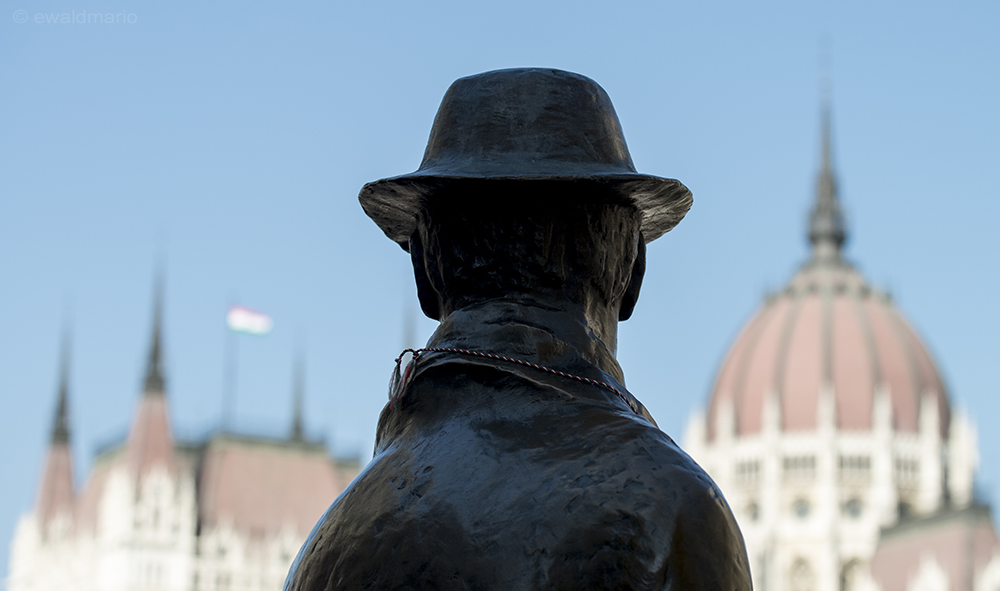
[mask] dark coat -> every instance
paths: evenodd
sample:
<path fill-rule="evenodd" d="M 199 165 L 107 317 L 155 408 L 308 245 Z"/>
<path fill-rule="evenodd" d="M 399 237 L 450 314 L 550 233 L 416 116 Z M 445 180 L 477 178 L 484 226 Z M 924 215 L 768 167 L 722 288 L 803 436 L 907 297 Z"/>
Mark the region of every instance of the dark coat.
<path fill-rule="evenodd" d="M 749 591 L 751 583 L 743 540 L 727 503 L 709 476 L 652 422 L 640 404 L 638 414 L 610 390 L 513 364 L 450 353 L 431 353 L 417 360 L 414 375 L 396 405 L 389 404 L 380 416 L 375 457 L 327 511 L 308 538 L 289 574 L 285 590 L 308 591 L 343 589 L 565 589 L 648 589 Z M 562 344 L 555 347 L 561 370 L 612 384 L 632 399 L 615 379 Z"/>

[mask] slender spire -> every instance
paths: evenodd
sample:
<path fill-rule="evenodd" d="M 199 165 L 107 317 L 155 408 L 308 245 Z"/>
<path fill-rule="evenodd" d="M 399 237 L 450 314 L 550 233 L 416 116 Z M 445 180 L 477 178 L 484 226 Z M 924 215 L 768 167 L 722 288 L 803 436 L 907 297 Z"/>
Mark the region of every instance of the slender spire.
<path fill-rule="evenodd" d="M 68 444 L 70 436 L 68 420 L 68 379 L 70 355 L 70 334 L 68 329 L 64 331 L 62 345 L 57 403 L 51 438 L 51 444 Z"/>
<path fill-rule="evenodd" d="M 153 330 L 143 390 L 147 393 L 163 393 L 165 389 L 165 382 L 163 374 L 162 351 L 162 326 L 163 304 L 163 281 L 162 272 L 159 272 L 156 280 L 154 298 L 154 307 Z"/>
<path fill-rule="evenodd" d="M 817 179 L 816 192 L 816 200 L 810 213 L 808 237 L 813 247 L 814 258 L 837 258 L 847 237 L 843 214 L 838 199 L 836 179 L 832 169 L 830 115 L 829 99 L 825 97 L 822 115 L 822 152 L 821 169 Z"/>
<path fill-rule="evenodd" d="M 56 517 L 63 516 L 71 520 L 74 497 L 72 460 L 70 446 L 70 435 L 68 421 L 68 385 L 70 342 L 70 332 L 67 328 L 63 333 L 59 377 L 58 396 L 50 444 L 36 498 L 36 514 L 40 523 L 43 527 L 42 535 L 46 537 L 51 533 L 48 526 Z"/>
<path fill-rule="evenodd" d="M 136 410 L 126 444 L 126 462 L 133 474 L 141 478 L 157 465 L 162 466 L 172 473 L 176 470 L 173 439 L 170 428 L 167 400 L 164 394 L 162 327 L 164 283 L 162 269 L 156 275 L 154 293 L 153 328 L 143 392 Z"/>
<path fill-rule="evenodd" d="M 304 364 L 301 353 L 296 357 L 293 380 L 293 418 L 291 430 L 291 439 L 294 441 L 304 441 L 305 436 L 304 432 L 303 417 L 304 379 Z"/>

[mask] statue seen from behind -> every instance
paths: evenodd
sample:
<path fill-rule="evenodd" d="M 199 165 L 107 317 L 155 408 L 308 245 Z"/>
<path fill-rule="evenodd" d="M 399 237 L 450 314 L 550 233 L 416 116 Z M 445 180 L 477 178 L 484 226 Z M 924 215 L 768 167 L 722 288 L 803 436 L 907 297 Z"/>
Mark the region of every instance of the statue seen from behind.
<path fill-rule="evenodd" d="M 570 590 L 593 589 L 750 590 L 750 575 L 742 538 L 728 505 L 711 479 L 660 429 L 640 402 L 627 390 L 616 356 L 618 322 L 629 318 L 637 301 L 645 267 L 645 245 L 677 225 L 691 205 L 691 194 L 679 181 L 636 173 L 609 97 L 592 79 L 559 70 L 514 68 L 459 79 L 449 89 L 436 116 L 423 162 L 415 173 L 366 184 L 359 197 L 365 212 L 411 256 L 421 310 L 441 323 L 426 346 L 398 364 L 389 402 L 379 418 L 374 459 L 326 512 L 303 547 L 286 581 L 286 590 L 395 589 Z"/>

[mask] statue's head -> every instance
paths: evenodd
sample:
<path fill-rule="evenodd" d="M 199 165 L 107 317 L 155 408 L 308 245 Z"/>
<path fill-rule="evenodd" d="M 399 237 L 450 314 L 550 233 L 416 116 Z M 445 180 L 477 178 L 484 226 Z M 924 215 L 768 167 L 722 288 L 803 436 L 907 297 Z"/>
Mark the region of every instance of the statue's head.
<path fill-rule="evenodd" d="M 620 320 L 630 316 L 643 277 L 645 244 L 666 233 L 683 218 L 693 202 L 689 191 L 680 181 L 636 173 L 617 116 L 606 92 L 588 77 L 550 69 L 510 69 L 484 73 L 456 80 L 448 90 L 437 113 L 421 165 L 415 172 L 366 184 L 358 197 L 365 211 L 390 238 L 412 254 L 422 309 L 434 319 L 478 300 L 498 298 L 585 298 L 587 304 L 617 306 Z"/>

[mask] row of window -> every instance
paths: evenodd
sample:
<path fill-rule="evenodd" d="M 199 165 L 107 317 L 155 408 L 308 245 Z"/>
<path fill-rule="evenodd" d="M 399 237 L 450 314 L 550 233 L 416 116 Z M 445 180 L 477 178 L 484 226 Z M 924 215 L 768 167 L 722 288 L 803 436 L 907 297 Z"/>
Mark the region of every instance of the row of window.
<path fill-rule="evenodd" d="M 256 582 L 255 577 L 239 576 L 239 573 L 234 573 L 222 571 L 202 576 L 197 571 L 193 574 L 192 581 L 192 588 L 196 591 L 220 591 L 243 590 L 248 589 L 248 583 L 256 588 L 258 584 L 263 588 L 268 588 L 265 578 Z M 280 580 L 276 582 L 280 585 Z"/>
<path fill-rule="evenodd" d="M 837 466 L 841 480 L 853 480 L 870 478 L 871 468 L 871 460 L 869 456 L 859 455 L 841 455 Z M 814 477 L 816 469 L 816 457 L 811 455 L 787 456 L 782 459 L 782 471 L 785 479 L 794 480 Z M 755 482 L 761 478 L 761 464 L 759 460 L 746 460 L 738 462 L 735 467 L 735 474 L 737 479 L 745 484 Z M 919 473 L 919 463 L 917 459 L 903 458 L 896 458 L 895 463 L 896 478 L 904 480 L 915 479 Z"/>
<path fill-rule="evenodd" d="M 897 478 L 904 479 L 916 479 L 919 475 L 919 463 L 916 459 L 897 458 L 895 461 L 895 469 Z"/>
<path fill-rule="evenodd" d="M 839 456 L 839 469 L 843 472 L 869 472 L 871 468 L 870 456 L 845 455 Z"/>
<path fill-rule="evenodd" d="M 812 507 L 808 498 L 801 497 L 794 500 L 789 508 L 791 513 L 800 520 L 805 520 L 810 516 Z M 841 505 L 841 511 L 842 515 L 855 519 L 860 518 L 863 512 L 864 504 L 859 498 L 850 498 Z M 752 502 L 747 505 L 746 514 L 753 522 L 759 521 L 761 510 L 757 502 Z"/>
<path fill-rule="evenodd" d="M 166 520 L 161 518 L 161 512 L 159 506 L 154 506 L 148 513 L 141 511 L 139 507 L 136 508 L 133 518 L 133 528 L 137 530 L 146 529 L 154 531 L 166 531 Z M 169 532 L 176 535 L 180 530 L 178 518 L 175 514 L 169 521 Z"/>
<path fill-rule="evenodd" d="M 797 558 L 793 563 L 789 571 L 789 590 L 794 591 L 813 591 L 816 586 L 816 579 L 813 569 L 808 561 L 804 558 Z M 839 583 L 839 591 L 853 591 L 860 588 L 863 580 L 864 564 L 855 558 L 844 563 L 840 570 Z"/>
<path fill-rule="evenodd" d="M 135 579 L 134 583 L 137 587 L 147 589 L 158 589 L 162 588 L 166 585 L 166 581 L 164 565 L 158 562 L 148 561 L 150 562 L 141 562 L 133 565 L 133 575 Z"/>
<path fill-rule="evenodd" d="M 740 480 L 752 481 L 758 479 L 760 474 L 760 463 L 757 459 L 750 461 L 741 461 L 736 464 L 736 477 Z"/>
<path fill-rule="evenodd" d="M 783 469 L 786 476 L 810 475 L 815 472 L 815 456 L 787 456 L 783 458 Z"/>
<path fill-rule="evenodd" d="M 214 547 L 214 555 L 220 559 L 224 559 L 228 555 L 228 550 L 225 544 L 219 541 L 218 543 L 212 544 L 210 549 L 209 544 L 197 544 L 195 547 L 195 551 L 196 555 L 209 554 Z M 286 548 L 282 548 L 279 552 L 279 561 L 283 563 L 290 563 L 293 557 L 292 552 Z"/>

